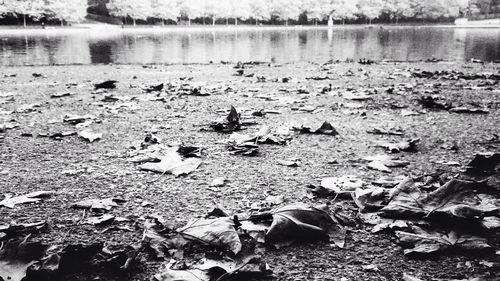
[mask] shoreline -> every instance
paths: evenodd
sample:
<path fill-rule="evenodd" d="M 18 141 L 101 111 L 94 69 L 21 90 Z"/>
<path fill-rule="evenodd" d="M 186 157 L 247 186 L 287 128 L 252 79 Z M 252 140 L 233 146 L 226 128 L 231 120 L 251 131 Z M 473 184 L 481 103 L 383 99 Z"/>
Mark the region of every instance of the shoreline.
<path fill-rule="evenodd" d="M 312 25 L 277 26 L 269 25 L 260 26 L 250 25 L 240 25 L 236 26 L 232 25 L 200 26 L 183 26 L 169 25 L 163 26 L 157 25 L 139 26 L 123 26 L 107 24 L 76 24 L 72 26 L 48 26 L 44 29 L 40 26 L 14 27 L 0 26 L 0 35 L 12 35 L 40 33 L 53 33 L 64 34 L 93 31 L 120 31 L 125 34 L 133 32 L 150 33 L 160 32 L 165 33 L 196 32 L 212 32 L 245 31 L 260 31 L 319 30 L 338 30 L 361 29 L 407 29 L 436 28 L 459 29 L 500 29 L 500 25 L 490 25 L 468 24 L 464 25 L 444 24 L 407 24 L 403 25 L 383 24 L 357 24 L 335 25 L 331 27 L 324 25 L 320 25 L 316 26 Z"/>

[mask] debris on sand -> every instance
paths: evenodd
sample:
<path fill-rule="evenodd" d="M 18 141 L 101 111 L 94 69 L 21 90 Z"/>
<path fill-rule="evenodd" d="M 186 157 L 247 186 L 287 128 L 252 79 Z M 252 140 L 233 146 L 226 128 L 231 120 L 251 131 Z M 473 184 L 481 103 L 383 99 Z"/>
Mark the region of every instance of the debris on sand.
<path fill-rule="evenodd" d="M 189 158 L 183 159 L 177 150 L 170 150 L 163 155 L 160 162 L 149 163 L 145 163 L 140 166 L 140 170 L 150 171 L 158 173 L 167 174 L 172 174 L 176 176 L 186 175 L 196 170 L 201 164 L 203 160 L 196 158 Z"/>
<path fill-rule="evenodd" d="M 118 81 L 114 80 L 109 80 L 101 82 L 93 85 L 96 90 L 99 89 L 115 89 L 116 87 L 116 83 L 118 83 Z"/>
<path fill-rule="evenodd" d="M 93 131 L 86 129 L 88 130 L 84 130 L 78 133 L 79 137 L 91 143 L 92 143 L 102 138 L 103 134 L 101 133 L 94 133 Z"/>
<path fill-rule="evenodd" d="M 297 127 L 293 127 L 294 130 L 299 132 L 303 134 L 319 134 L 335 136 L 340 134 L 337 131 L 329 122 L 325 121 L 322 125 L 316 128 L 309 127 L 305 126 Z"/>
<path fill-rule="evenodd" d="M 36 203 L 40 201 L 44 198 L 46 198 L 51 196 L 55 193 L 52 191 L 35 191 L 37 192 L 32 192 L 24 195 L 13 197 L 9 195 L 5 195 L 5 198 L 1 201 L 0 202 L 0 206 L 3 206 L 9 208 L 14 208 L 17 204 Z"/>

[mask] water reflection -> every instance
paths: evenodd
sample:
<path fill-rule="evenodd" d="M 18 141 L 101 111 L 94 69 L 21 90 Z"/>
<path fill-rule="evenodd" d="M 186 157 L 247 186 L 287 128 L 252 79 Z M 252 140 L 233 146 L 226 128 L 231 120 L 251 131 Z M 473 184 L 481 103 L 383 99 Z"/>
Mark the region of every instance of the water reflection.
<path fill-rule="evenodd" d="M 83 32 L 47 33 L 40 31 L 36 34 L 0 34 L 0 65 L 40 64 L 44 65 L 55 64 L 126 63 L 204 63 L 223 60 L 227 61 L 252 60 L 269 61 L 272 57 L 278 62 L 309 61 L 322 62 L 332 59 L 360 58 L 365 57 L 377 60 L 385 59 L 406 61 L 418 60 L 433 57 L 457 61 L 463 61 L 477 58 L 487 61 L 500 60 L 500 30 L 492 29 L 458 29 L 423 27 L 399 27 L 395 28 L 363 28 L 288 30 L 239 30 L 198 32 L 184 31 L 177 32 L 147 31 L 137 32 L 115 29 L 104 32 L 95 32 L 91 30 Z"/>

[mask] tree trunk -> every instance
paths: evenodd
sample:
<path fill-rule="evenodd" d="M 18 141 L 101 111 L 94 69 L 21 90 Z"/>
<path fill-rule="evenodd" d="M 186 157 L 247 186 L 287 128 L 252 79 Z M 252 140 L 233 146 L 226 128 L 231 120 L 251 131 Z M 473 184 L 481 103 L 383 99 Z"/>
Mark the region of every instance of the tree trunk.
<path fill-rule="evenodd" d="M 61 21 L 61 27 L 65 26 L 64 25 L 64 20 L 63 19 L 59 20 Z"/>
<path fill-rule="evenodd" d="M 215 26 L 215 17 L 212 17 L 212 25 Z"/>
<path fill-rule="evenodd" d="M 25 29 L 27 27 L 26 18 L 26 14 L 23 14 L 23 25 Z"/>
<path fill-rule="evenodd" d="M 400 17 L 396 17 L 395 20 L 395 24 L 398 24 L 399 18 Z"/>
<path fill-rule="evenodd" d="M 229 20 L 227 16 L 226 19 L 226 25 L 229 25 Z"/>
<path fill-rule="evenodd" d="M 191 26 L 191 20 L 192 19 L 188 18 L 188 26 Z"/>
<path fill-rule="evenodd" d="M 258 26 L 259 22 L 258 18 L 257 20 L 256 18 L 256 26 Z"/>
<path fill-rule="evenodd" d="M 285 25 L 288 26 L 288 19 L 285 20 Z"/>
<path fill-rule="evenodd" d="M 132 18 L 133 22 L 133 25 L 135 28 L 136 24 L 136 19 L 134 18 Z"/>
<path fill-rule="evenodd" d="M 165 20 L 164 19 L 160 20 L 162 21 L 162 26 L 165 26 Z"/>
<path fill-rule="evenodd" d="M 369 19 L 369 25 L 373 24 L 372 23 L 372 19 L 370 17 Z"/>
<path fill-rule="evenodd" d="M 205 17 L 203 17 L 203 25 L 205 25 Z"/>
<path fill-rule="evenodd" d="M 235 25 L 238 25 L 238 18 L 235 18 Z"/>
<path fill-rule="evenodd" d="M 346 19 L 342 18 L 342 25 L 345 25 L 345 20 Z"/>

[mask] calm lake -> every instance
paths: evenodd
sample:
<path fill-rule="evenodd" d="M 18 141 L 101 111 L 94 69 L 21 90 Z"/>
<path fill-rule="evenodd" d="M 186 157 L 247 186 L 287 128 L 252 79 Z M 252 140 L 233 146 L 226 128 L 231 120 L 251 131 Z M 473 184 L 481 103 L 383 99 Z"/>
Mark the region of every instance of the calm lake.
<path fill-rule="evenodd" d="M 22 30 L 0 30 L 0 65 L 14 65 L 33 64 L 37 65 L 66 64 L 116 63 L 127 64 L 172 63 L 203 63 L 225 61 L 268 61 L 273 60 L 279 63 L 302 61 L 324 62 L 330 59 L 367 58 L 378 60 L 386 59 L 390 60 L 411 61 L 433 58 L 462 62 L 473 58 L 489 61 L 500 60 L 500 29 L 488 28 L 476 28 L 472 29 L 443 27 L 350 27 L 340 28 L 333 29 L 321 28 L 294 28 L 284 29 L 260 28 L 207 29 L 203 30 L 192 28 L 182 29 L 176 28 L 125 29 L 117 28 Z"/>

